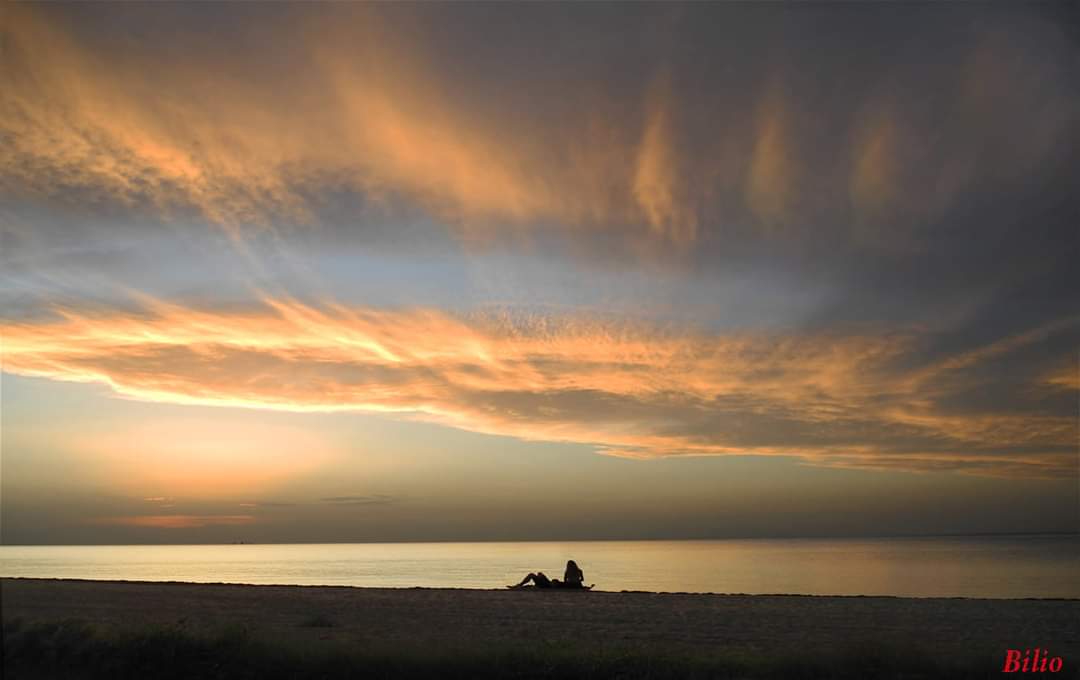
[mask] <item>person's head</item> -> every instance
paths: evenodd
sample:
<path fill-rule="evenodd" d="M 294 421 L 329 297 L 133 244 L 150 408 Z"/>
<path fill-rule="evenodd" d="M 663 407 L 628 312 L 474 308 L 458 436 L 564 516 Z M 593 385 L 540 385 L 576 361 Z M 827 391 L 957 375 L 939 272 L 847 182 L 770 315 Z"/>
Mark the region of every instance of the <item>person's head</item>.
<path fill-rule="evenodd" d="M 566 567 L 565 573 L 567 578 L 574 574 L 579 574 L 582 572 L 574 560 L 568 560 Z"/>

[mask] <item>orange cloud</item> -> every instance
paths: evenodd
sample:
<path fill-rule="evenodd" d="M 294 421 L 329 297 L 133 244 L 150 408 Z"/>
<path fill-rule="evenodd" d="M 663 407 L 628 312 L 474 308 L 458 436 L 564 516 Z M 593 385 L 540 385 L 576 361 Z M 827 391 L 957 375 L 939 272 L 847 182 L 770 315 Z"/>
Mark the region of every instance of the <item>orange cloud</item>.
<path fill-rule="evenodd" d="M 693 235 L 675 223 L 678 210 L 670 193 L 670 149 L 665 147 L 663 113 L 652 116 L 644 131 L 615 122 L 616 107 L 564 129 L 555 138 L 529 121 L 494 119 L 446 93 L 423 56 L 423 48 L 405 36 L 390 36 L 374 8 L 352 8 L 363 19 L 343 22 L 347 28 L 313 19 L 300 21 L 284 41 L 281 26 L 264 26 L 266 42 L 296 45 L 297 64 L 278 75 L 270 89 L 257 85 L 259 64 L 199 65 L 196 48 L 185 59 L 135 66 L 121 54 L 82 39 L 54 16 L 15 6 L 2 28 L 8 56 L 0 102 L 8 112 L 0 126 L 10 143 L 1 150 L 4 170 L 0 180 L 22 195 L 51 195 L 57 186 L 90 187 L 130 207 L 145 203 L 169 216 L 192 207 L 236 233 L 250 224 L 313 223 L 315 209 L 307 197 L 309 185 L 318 180 L 380 198 L 404 194 L 471 236 L 484 236 L 490 229 L 523 228 L 543 222 L 602 230 L 610 222 L 639 224 L 642 238 L 685 239 Z M 277 102 L 283 87 L 289 91 L 292 106 Z M 609 134 L 595 135 L 598 122 Z M 638 155 L 639 167 L 625 161 Z"/>
<path fill-rule="evenodd" d="M 1045 384 L 1063 389 L 1080 392 L 1080 356 L 1063 363 L 1057 370 L 1046 376 L 1044 380 Z"/>
<path fill-rule="evenodd" d="M 679 175 L 679 154 L 672 137 L 672 97 L 667 78 L 662 78 L 655 83 L 649 97 L 646 126 L 641 142 L 638 147 L 633 187 L 634 196 L 653 233 L 684 246 L 695 241 L 698 225 L 698 217 L 693 210 L 687 209 L 685 199 L 680 193 L 685 183 Z"/>
<path fill-rule="evenodd" d="M 878 219 L 896 207 L 895 203 L 903 198 L 900 179 L 897 175 L 903 165 L 901 161 L 905 146 L 897 129 L 898 122 L 885 112 L 877 112 L 864 123 L 861 133 L 853 146 L 853 165 L 851 193 L 856 215 L 864 222 Z"/>
<path fill-rule="evenodd" d="M 750 210 L 768 230 L 778 230 L 789 226 L 794 214 L 797 191 L 797 156 L 794 136 L 792 132 L 792 114 L 778 88 L 773 88 L 761 107 L 755 144 L 748 170 L 746 191 Z"/>
<path fill-rule="evenodd" d="M 975 412 L 944 406 L 954 396 L 978 383 L 957 367 L 968 367 L 1075 325 L 1070 319 L 913 372 L 896 369 L 920 347 L 916 333 L 812 334 L 719 334 L 658 328 L 635 323 L 593 322 L 574 317 L 531 317 L 482 314 L 455 316 L 428 309 L 398 311 L 332 306 L 317 308 L 289 300 L 266 299 L 264 306 L 240 312 L 215 312 L 150 301 L 140 312 L 96 314 L 60 310 L 57 320 L 9 322 L 4 328 L 4 371 L 53 379 L 108 384 L 121 396 L 160 402 L 305 411 L 373 411 L 431 420 L 467 430 L 537 440 L 587 443 L 608 454 L 641 457 L 672 455 L 791 455 L 817 464 L 961 470 L 987 474 L 1022 471 L 1027 475 L 1075 474 L 1076 419 L 1023 411 Z M 1040 376 L 1032 376 L 1033 390 L 1042 384 Z"/>
<path fill-rule="evenodd" d="M 1056 62 L 1001 36 L 973 43 L 966 51 L 969 67 L 937 86 L 949 93 L 936 108 L 964 133 L 922 155 L 900 153 L 938 135 L 938 130 L 895 102 L 909 99 L 904 80 L 887 93 L 849 91 L 842 102 L 809 110 L 779 87 L 722 95 L 677 89 L 663 60 L 647 67 L 640 90 L 616 95 L 594 85 L 567 84 L 557 98 L 581 101 L 574 114 L 545 117 L 548 95 L 528 99 L 531 106 L 508 110 L 473 94 L 476 86 L 437 61 L 422 30 L 383 18 L 392 11 L 372 5 L 334 8 L 341 16 L 314 12 L 247 24 L 251 44 L 278 46 L 283 54 L 230 52 L 228 60 L 209 55 L 215 46 L 206 35 L 184 35 L 182 57 L 173 45 L 113 44 L 81 32 L 62 12 L 9 4 L 0 27 L 5 50 L 0 86 L 0 187 L 23 199 L 70 200 L 72 194 L 173 218 L 194 211 L 237 234 L 260 225 L 313 225 L 330 192 L 350 191 L 382 205 L 421 206 L 469 240 L 552 230 L 569 235 L 617 230 L 622 243 L 685 249 L 718 221 L 745 221 L 773 236 L 814 230 L 814 223 L 847 222 L 849 202 L 866 221 L 883 220 L 896 230 L 910 231 L 968 186 L 993 139 L 1019 136 L 1015 128 L 1037 110 L 1036 143 L 999 148 L 990 167 L 1016 177 L 1051 155 L 1076 118 L 1076 100 Z M 835 133 L 835 120 L 863 107 L 872 112 L 849 140 L 842 133 L 829 154 L 811 153 L 816 137 Z M 1036 104 L 1021 112 L 994 105 L 1019 88 Z M 691 125 L 689 112 L 701 112 L 717 129 Z M 510 80 L 503 86 L 516 94 L 530 84 Z M 774 82 L 794 85 L 791 73 L 781 73 Z M 926 209 L 911 210 L 912 197 Z"/>

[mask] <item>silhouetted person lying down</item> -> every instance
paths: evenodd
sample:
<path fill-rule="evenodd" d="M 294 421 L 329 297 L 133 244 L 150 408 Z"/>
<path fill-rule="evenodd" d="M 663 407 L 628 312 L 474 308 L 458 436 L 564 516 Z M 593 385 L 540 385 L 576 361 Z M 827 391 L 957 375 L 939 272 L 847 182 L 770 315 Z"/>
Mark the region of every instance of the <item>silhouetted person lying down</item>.
<path fill-rule="evenodd" d="M 593 585 L 586 586 L 583 584 L 584 576 L 583 572 L 574 561 L 570 559 L 567 563 L 563 581 L 549 579 L 543 572 L 530 573 L 517 584 L 506 587 L 513 589 L 525 588 L 530 581 L 538 588 L 591 589 Z"/>

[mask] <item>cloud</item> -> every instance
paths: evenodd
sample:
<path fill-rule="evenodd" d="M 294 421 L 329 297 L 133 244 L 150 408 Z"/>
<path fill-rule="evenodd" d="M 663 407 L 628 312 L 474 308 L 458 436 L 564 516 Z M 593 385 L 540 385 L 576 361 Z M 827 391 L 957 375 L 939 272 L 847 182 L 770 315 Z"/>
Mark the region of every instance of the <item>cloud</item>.
<path fill-rule="evenodd" d="M 587 443 L 608 454 L 644 458 L 674 455 L 778 455 L 799 457 L 811 464 L 927 470 L 949 469 L 984 474 L 1044 476 L 1076 475 L 1074 395 L 1044 377 L 1072 353 L 1080 322 L 1077 316 L 945 356 L 925 355 L 933 335 L 917 329 L 886 332 L 870 329 L 805 333 L 716 333 L 633 322 L 501 313 L 454 315 L 430 309 L 389 310 L 331 305 L 316 307 L 285 299 L 265 299 L 261 306 L 219 312 L 150 301 L 139 311 L 90 313 L 60 308 L 55 318 L 7 323 L 3 328 L 5 372 L 60 380 L 104 383 L 125 397 L 161 402 L 301 411 L 370 411 L 433 421 L 468 430 L 532 440 Z"/>
<path fill-rule="evenodd" d="M 748 169 L 746 193 L 750 209 L 759 222 L 767 229 L 774 230 L 790 225 L 796 214 L 793 204 L 795 197 L 798 162 L 791 127 L 791 114 L 781 94 L 771 94 L 761 106 L 753 150 Z"/>
<path fill-rule="evenodd" d="M 1047 376 L 1045 380 L 1046 384 L 1067 390 L 1076 391 L 1080 391 L 1080 356 L 1074 360 L 1069 361 L 1060 366 L 1057 371 Z"/>
<path fill-rule="evenodd" d="M 132 210 L 178 218 L 192 210 L 238 234 L 249 226 L 315 222 L 318 200 L 309 200 L 327 187 L 347 189 L 384 204 L 400 196 L 454 225 L 470 238 L 497 224 L 521 226 L 551 221 L 597 227 L 613 218 L 648 224 L 669 219 L 670 210 L 640 212 L 626 190 L 615 200 L 575 189 L 581 170 L 630 179 L 622 167 L 624 153 L 633 156 L 634 129 L 620 130 L 614 143 L 627 148 L 616 153 L 590 142 L 585 128 L 558 140 L 531 139 L 528 130 L 468 109 L 466 100 L 446 93 L 417 44 L 399 45 L 375 10 L 350 9 L 347 31 L 319 19 L 299 19 L 300 28 L 273 23 L 253 30 L 270 44 L 296 43 L 293 62 L 272 81 L 258 75 L 260 59 L 240 60 L 209 69 L 197 64 L 197 50 L 177 60 L 155 61 L 153 69 L 132 66 L 129 56 L 83 38 L 55 14 L 16 7 L 3 30 L 9 58 L 2 104 L 12 114 L 4 119 L 4 186 L 17 195 L 58 200 L 65 194 L 113 202 Z M 559 172 L 548 157 L 550 141 L 565 155 L 577 154 L 577 161 Z M 297 108 L 276 103 L 282 82 L 288 80 Z M 51 49 L 41 53 L 34 46 L 48 43 Z"/>
<path fill-rule="evenodd" d="M 633 194 L 651 232 L 678 245 L 685 246 L 696 240 L 699 216 L 686 208 L 687 202 L 680 194 L 684 182 L 680 176 L 678 152 L 673 137 L 672 127 L 674 123 L 671 108 L 674 104 L 667 75 L 657 78 L 647 99 L 645 128 L 637 151 L 633 182 Z"/>
<path fill-rule="evenodd" d="M 148 515 L 105 517 L 92 518 L 86 521 L 90 524 L 102 525 L 139 527 L 162 529 L 182 529 L 212 526 L 234 526 L 251 524 L 256 521 L 255 517 L 248 515 L 177 515 Z"/>
<path fill-rule="evenodd" d="M 378 205 L 397 217 L 415 209 L 437 218 L 467 242 L 560 236 L 608 250 L 613 239 L 640 255 L 656 249 L 684 251 L 710 234 L 724 247 L 733 232 L 802 239 L 849 235 L 852 221 L 868 243 L 913 241 L 980 186 L 1016 181 L 1062 157 L 1080 110 L 1066 65 L 1074 49 L 1052 24 L 1021 13 L 1025 31 L 1006 31 L 1019 17 L 989 11 L 965 33 L 943 14 L 908 13 L 910 25 L 854 13 L 836 28 L 839 66 L 804 44 L 824 15 L 809 15 L 802 31 L 784 22 L 759 23 L 745 7 L 691 7 L 670 42 L 688 44 L 687 52 L 612 46 L 597 39 L 609 26 L 584 10 L 579 22 L 542 6 L 516 10 L 555 30 L 537 34 L 501 12 L 485 21 L 439 21 L 445 9 L 364 5 L 301 11 L 297 8 L 207 9 L 198 15 L 163 6 L 96 18 L 73 8 L 14 6 L 5 14 L 0 162 L 0 188 L 23 201 L 64 202 L 177 221 L 194 213 L 240 236 L 269 228 L 302 228 Z M 904 51 L 906 31 L 916 32 L 941 58 L 929 64 Z M 630 20 L 630 32 L 656 24 L 658 7 Z M 860 48 L 863 37 L 896 47 L 902 59 L 881 60 L 891 49 Z M 140 32 L 124 32 L 125 23 L 143 20 Z"/>
<path fill-rule="evenodd" d="M 372 494 L 368 495 L 360 495 L 340 496 L 321 498 L 320 500 L 325 503 L 337 505 L 384 505 L 392 503 L 396 501 L 396 497 L 385 494 Z"/>
<path fill-rule="evenodd" d="M 570 243 L 593 253 L 678 253 L 708 272 L 753 271 L 750 288 L 784 275 L 838 291 L 822 311 L 804 310 L 826 330 L 731 333 L 565 316 L 450 314 L 430 309 L 393 310 L 269 299 L 262 305 L 227 311 L 153 302 L 127 312 L 64 306 L 46 320 L 36 299 L 8 290 L 27 320 L 4 325 L 4 371 L 63 380 L 103 383 L 124 397 L 166 402 L 304 411 L 369 410 L 519 438 L 586 443 L 613 455 L 794 455 L 814 464 L 960 470 L 1003 475 L 1074 475 L 1076 370 L 1063 347 L 1075 337 L 1072 266 L 1077 244 L 1070 215 L 1079 97 L 1070 76 L 1076 45 L 1038 11 L 980 9 L 978 16 L 917 8 L 881 13 L 803 12 L 791 23 L 787 8 L 722 5 L 681 8 L 665 41 L 603 40 L 616 18 L 604 10 L 553 11 L 546 6 L 485 10 L 483 19 L 459 6 L 451 23 L 437 6 L 207 7 L 196 12 L 165 4 L 113 11 L 12 4 L 0 26 L 5 57 L 0 63 L 0 193 L 14 205 L 69 206 L 79 216 L 58 222 L 60 255 L 89 251 L 98 270 L 122 280 L 113 247 L 165 222 L 209 221 L 241 240 L 270 231 L 336 228 L 323 243 L 336 255 L 366 235 L 369 208 L 395 231 L 417 214 L 432 217 L 465 242 Z M 29 209 L 0 233 L 11 251 L 31 248 L 48 224 Z M 57 256 L 47 273 L 25 264 L 28 289 L 51 274 L 82 295 L 89 283 Z M 653 36 L 659 7 L 619 16 L 620 35 Z M 925 318 L 970 315 L 965 338 L 928 331 Z M 263 455 L 238 444 L 229 458 L 207 441 L 202 455 L 214 460 Z M 186 276 L 229 266 L 200 262 L 174 275 L 185 292 Z M 239 466 L 229 476 L 231 494 L 251 481 Z M 109 216 L 91 239 L 83 214 Z M 160 275 L 155 259 L 134 248 L 130 256 Z M 204 299 L 224 299 L 221 288 L 207 278 Z M 851 317 L 879 322 L 854 328 L 837 322 Z M 823 24 L 836 49 L 820 51 Z M 180 474 L 186 451 L 168 454 Z M 119 451 L 132 444 L 101 439 Z"/>

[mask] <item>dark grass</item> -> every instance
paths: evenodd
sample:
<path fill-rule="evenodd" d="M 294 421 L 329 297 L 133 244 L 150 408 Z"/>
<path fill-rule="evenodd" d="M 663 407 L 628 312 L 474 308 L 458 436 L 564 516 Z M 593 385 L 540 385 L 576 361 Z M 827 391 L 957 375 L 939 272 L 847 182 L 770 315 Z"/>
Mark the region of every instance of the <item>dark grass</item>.
<path fill-rule="evenodd" d="M 319 628 L 333 628 L 338 626 L 337 622 L 327 614 L 322 612 L 318 612 L 309 616 L 300 624 L 302 627 Z"/>
<path fill-rule="evenodd" d="M 438 649 L 402 646 L 395 648 L 334 644 L 311 648 L 262 639 L 244 627 L 232 627 L 200 635 L 178 627 L 159 627 L 127 631 L 104 631 L 80 621 L 27 624 L 17 619 L 3 624 L 4 678 L 75 678 L 248 679 L 252 680 L 366 678 L 619 678 L 628 680 L 690 678 L 804 679 L 921 678 L 1000 678 L 1000 660 L 986 656 L 958 660 L 869 642 L 835 651 L 779 650 L 774 654 L 721 649 L 706 655 L 643 647 L 594 649 L 584 645 L 540 643 L 527 647 L 492 644 L 461 648 Z M 325 626 L 322 616 L 316 615 L 313 627 Z M 1062 672 L 1054 677 L 1077 677 Z"/>

